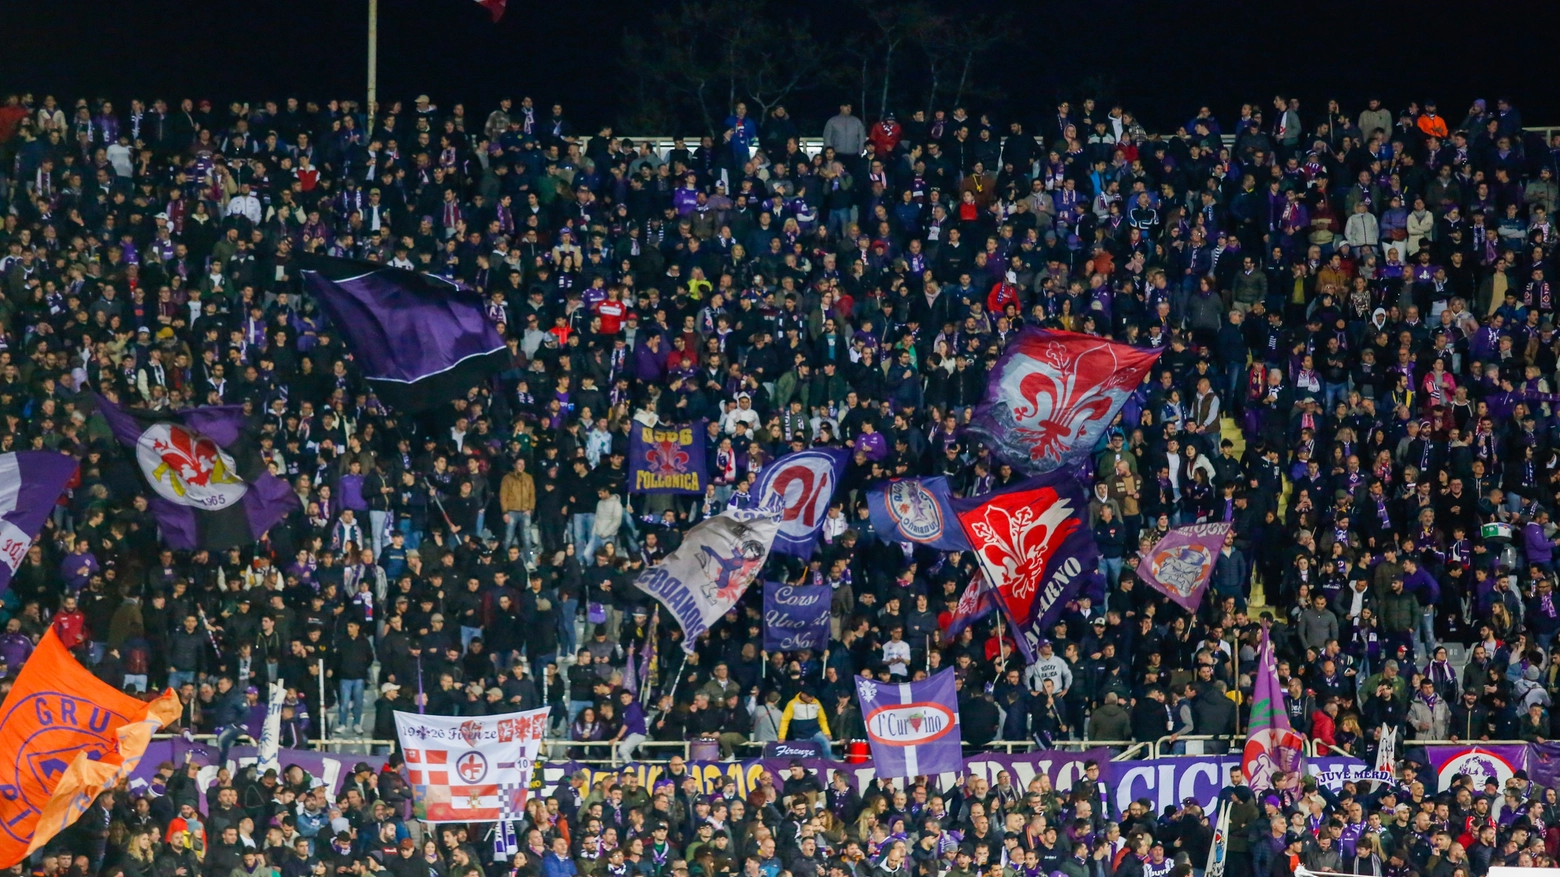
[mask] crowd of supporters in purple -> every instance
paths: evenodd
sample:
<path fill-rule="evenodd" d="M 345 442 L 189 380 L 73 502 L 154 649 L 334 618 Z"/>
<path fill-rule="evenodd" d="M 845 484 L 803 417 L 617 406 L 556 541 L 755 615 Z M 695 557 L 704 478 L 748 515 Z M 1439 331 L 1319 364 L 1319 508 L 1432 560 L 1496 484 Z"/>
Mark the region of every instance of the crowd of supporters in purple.
<path fill-rule="evenodd" d="M 1413 766 L 1415 740 L 1548 740 L 1559 679 L 1555 505 L 1560 478 L 1554 245 L 1560 134 L 1546 143 L 1505 99 L 1442 117 L 1435 104 L 1304 107 L 1286 98 L 1196 114 L 1171 134 L 1151 134 L 1124 108 L 1083 99 L 1003 120 L 956 110 L 861 120 L 847 104 L 820 129 L 738 105 L 717 133 L 661 145 L 574 126 L 563 108 L 523 98 L 476 115 L 420 97 L 367 112 L 354 103 L 64 100 L 11 93 L 0 110 L 0 451 L 49 448 L 81 458 L 80 476 L 4 593 L 0 680 L 14 676 L 50 625 L 107 682 L 146 694 L 172 685 L 186 704 L 179 728 L 234 737 L 270 680 L 289 686 L 282 734 L 290 747 L 330 734 L 392 739 L 394 708 L 477 716 L 548 704 L 576 756 L 652 758 L 642 741 L 712 740 L 738 756 L 754 741 L 862 738 L 852 676 L 904 679 L 954 667 L 965 743 L 1232 737 L 1244 726 L 1260 618 L 1247 608 L 1256 582 L 1274 626 L 1293 726 L 1325 745 L 1370 761 L 1383 728 L 1400 728 Z M 1201 808 L 1108 814 L 1097 787 L 941 790 L 914 783 L 857 793 L 800 776 L 747 802 L 641 787 L 563 790 L 521 827 L 522 855 L 505 865 L 463 830 L 414 844 L 400 816 L 405 787 L 360 774 L 338 802 L 298 778 L 231 777 L 243 800 L 204 799 L 171 767 L 165 795 L 112 796 L 38 862 L 36 873 L 136 877 L 468 874 L 720 874 L 1155 877 L 1201 872 L 1212 830 Z M 1021 479 L 964 431 L 1005 341 L 1026 325 L 1097 334 L 1164 353 L 1097 453 L 1088 513 L 1110 586 L 1103 605 L 1079 598 L 1028 667 L 987 619 L 950 641 L 940 637 L 974 560 L 879 540 L 862 504 L 863 485 L 894 475 L 943 475 L 970 497 Z M 1259 799 L 1234 791 L 1233 877 L 1288 875 L 1297 866 L 1389 877 L 1482 877 L 1491 865 L 1554 863 L 1560 820 L 1554 788 L 1439 788 L 1426 773 L 1402 792 Z M 763 653 L 756 590 L 681 663 L 681 634 L 631 582 L 700 520 L 744 499 L 755 474 L 782 453 L 811 446 L 850 447 L 854 456 L 810 562 L 774 555 L 764 578 L 832 586 L 834 639 L 826 653 Z M 294 259 L 304 251 L 378 261 L 450 277 L 482 292 L 512 356 L 499 378 L 415 421 L 379 405 L 301 287 Z M 263 457 L 299 494 L 303 509 L 252 546 L 219 556 L 163 549 L 134 469 L 80 394 L 88 387 L 130 406 L 245 405 Z M 630 418 L 643 411 L 670 423 L 706 422 L 711 485 L 704 498 L 629 495 L 625 476 Z M 1201 609 L 1189 614 L 1134 578 L 1135 557 L 1169 528 L 1205 520 L 1234 524 Z M 655 636 L 661 667 L 646 701 L 622 691 L 625 656 Z M 175 819 L 208 820 L 189 835 L 167 829 Z M 1369 818 L 1341 853 L 1339 831 Z"/>

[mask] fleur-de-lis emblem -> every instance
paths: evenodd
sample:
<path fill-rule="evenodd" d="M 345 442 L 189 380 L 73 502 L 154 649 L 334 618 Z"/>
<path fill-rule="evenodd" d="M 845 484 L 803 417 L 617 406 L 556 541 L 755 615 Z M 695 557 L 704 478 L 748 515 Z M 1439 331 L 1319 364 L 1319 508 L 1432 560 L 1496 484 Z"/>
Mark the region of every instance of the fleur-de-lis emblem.
<path fill-rule="evenodd" d="M 651 472 L 661 474 L 681 473 L 686 471 L 691 456 L 677 441 L 660 441 L 652 443 L 646 451 L 645 458 Z"/>

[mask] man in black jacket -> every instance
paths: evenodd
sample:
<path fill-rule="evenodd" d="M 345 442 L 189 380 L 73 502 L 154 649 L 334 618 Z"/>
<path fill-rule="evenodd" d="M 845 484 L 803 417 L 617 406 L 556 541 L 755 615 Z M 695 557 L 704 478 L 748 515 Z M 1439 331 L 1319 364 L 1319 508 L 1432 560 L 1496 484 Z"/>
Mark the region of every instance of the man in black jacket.
<path fill-rule="evenodd" d="M 1173 717 L 1162 689 L 1155 687 L 1150 689 L 1134 703 L 1130 717 L 1133 742 L 1152 743 L 1172 733 L 1174 729 Z"/>
<path fill-rule="evenodd" d="M 345 729 L 351 726 L 357 734 L 362 732 L 362 717 L 364 702 L 364 687 L 375 659 L 373 644 L 362 634 L 360 624 L 354 620 L 348 620 L 346 637 L 340 640 L 335 656 L 335 666 L 327 672 L 338 683 L 338 728 Z"/>
<path fill-rule="evenodd" d="M 1451 706 L 1451 720 L 1449 728 L 1449 739 L 1455 742 L 1461 741 L 1488 740 L 1490 729 L 1488 708 L 1480 702 L 1478 692 L 1470 690 L 1464 692 L 1462 697 Z"/>

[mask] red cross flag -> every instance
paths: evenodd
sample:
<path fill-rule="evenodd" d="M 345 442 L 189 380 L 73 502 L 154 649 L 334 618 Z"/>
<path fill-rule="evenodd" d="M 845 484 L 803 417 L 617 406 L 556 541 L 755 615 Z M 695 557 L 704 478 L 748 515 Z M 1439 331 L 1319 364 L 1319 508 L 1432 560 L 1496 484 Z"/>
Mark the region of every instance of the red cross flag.
<path fill-rule="evenodd" d="M 547 723 L 548 708 L 535 710 L 501 715 L 473 717 L 446 717 L 395 712 L 397 728 L 415 801 L 415 816 L 427 822 L 477 822 L 522 819 L 533 771 Z"/>

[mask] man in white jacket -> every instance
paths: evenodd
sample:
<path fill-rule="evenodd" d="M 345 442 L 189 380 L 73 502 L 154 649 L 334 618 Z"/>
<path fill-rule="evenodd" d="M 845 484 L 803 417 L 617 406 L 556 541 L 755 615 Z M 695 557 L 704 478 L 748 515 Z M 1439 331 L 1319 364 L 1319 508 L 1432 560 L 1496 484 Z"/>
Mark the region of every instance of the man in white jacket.
<path fill-rule="evenodd" d="M 1065 697 L 1073 682 L 1072 672 L 1066 661 L 1055 654 L 1052 643 L 1048 640 L 1042 640 L 1036 660 L 1025 670 L 1025 683 L 1032 692 L 1039 692 L 1042 688 L 1043 679 L 1053 679 L 1054 691 L 1058 699 Z"/>
<path fill-rule="evenodd" d="M 1376 217 L 1370 212 L 1368 204 L 1363 200 L 1355 202 L 1354 213 L 1348 219 L 1345 229 L 1345 239 L 1355 249 L 1369 248 L 1374 249 L 1379 245 L 1379 224 Z"/>

